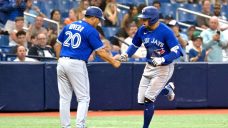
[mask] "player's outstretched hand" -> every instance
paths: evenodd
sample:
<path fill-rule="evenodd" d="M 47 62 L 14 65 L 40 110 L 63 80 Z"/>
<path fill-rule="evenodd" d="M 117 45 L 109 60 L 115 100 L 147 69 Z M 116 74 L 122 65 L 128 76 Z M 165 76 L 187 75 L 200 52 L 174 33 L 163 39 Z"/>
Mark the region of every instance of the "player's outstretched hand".
<path fill-rule="evenodd" d="M 126 62 L 128 58 L 128 54 L 124 53 L 122 54 L 121 54 L 118 60 L 121 62 Z"/>
<path fill-rule="evenodd" d="M 166 61 L 165 60 L 163 57 L 151 57 L 152 63 L 152 65 L 156 67 L 157 66 L 159 66 Z"/>

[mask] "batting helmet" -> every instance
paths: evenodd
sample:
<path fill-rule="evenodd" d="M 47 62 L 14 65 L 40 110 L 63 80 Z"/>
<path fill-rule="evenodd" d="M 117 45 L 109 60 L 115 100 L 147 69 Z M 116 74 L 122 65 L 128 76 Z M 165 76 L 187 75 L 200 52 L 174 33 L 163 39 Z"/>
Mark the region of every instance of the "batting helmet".
<path fill-rule="evenodd" d="M 103 14 L 102 10 L 98 7 L 94 6 L 89 6 L 91 7 L 88 7 L 86 11 L 85 16 L 93 16 L 103 20 L 105 20 L 103 16 Z"/>
<path fill-rule="evenodd" d="M 159 13 L 156 7 L 152 6 L 146 6 L 148 7 L 144 7 L 141 14 L 137 17 L 143 19 L 150 19 L 149 22 L 150 25 L 152 25 L 158 21 L 159 19 Z"/>

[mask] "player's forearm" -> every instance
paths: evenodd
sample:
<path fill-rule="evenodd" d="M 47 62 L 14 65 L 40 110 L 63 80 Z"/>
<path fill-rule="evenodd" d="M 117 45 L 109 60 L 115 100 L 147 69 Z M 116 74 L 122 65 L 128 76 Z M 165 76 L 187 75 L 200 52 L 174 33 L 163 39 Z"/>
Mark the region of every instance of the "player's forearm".
<path fill-rule="evenodd" d="M 59 60 L 61 48 L 62 47 L 60 43 L 56 43 L 54 48 L 55 50 L 57 60 L 58 58 Z"/>
<path fill-rule="evenodd" d="M 136 52 L 138 48 L 133 45 L 130 45 L 128 48 L 127 52 L 125 52 L 129 55 L 127 56 L 130 57 Z"/>
<path fill-rule="evenodd" d="M 113 65 L 113 66 L 117 68 L 118 66 L 119 68 L 119 64 L 120 65 L 118 61 L 114 60 L 104 49 L 99 49 L 101 50 L 96 51 L 97 56 L 98 55 L 104 60 L 108 62 Z"/>

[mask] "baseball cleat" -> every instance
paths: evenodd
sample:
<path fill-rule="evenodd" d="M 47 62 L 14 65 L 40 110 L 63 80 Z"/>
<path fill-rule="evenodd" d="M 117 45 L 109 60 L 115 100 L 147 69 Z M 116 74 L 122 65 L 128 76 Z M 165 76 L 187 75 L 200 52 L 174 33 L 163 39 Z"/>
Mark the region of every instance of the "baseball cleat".
<path fill-rule="evenodd" d="M 167 97 L 169 101 L 173 101 L 175 97 L 175 95 L 174 91 L 175 87 L 173 82 L 169 82 L 165 87 L 169 92 L 167 95 Z"/>

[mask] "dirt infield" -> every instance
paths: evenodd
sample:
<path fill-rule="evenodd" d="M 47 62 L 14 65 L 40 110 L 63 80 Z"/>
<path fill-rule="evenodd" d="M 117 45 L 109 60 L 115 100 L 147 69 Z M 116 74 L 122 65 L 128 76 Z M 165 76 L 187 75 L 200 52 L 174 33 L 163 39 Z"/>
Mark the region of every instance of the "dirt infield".
<path fill-rule="evenodd" d="M 228 114 L 228 109 L 192 109 L 188 110 L 156 110 L 155 113 L 157 115 L 173 115 L 196 114 Z M 131 110 L 127 111 L 89 111 L 88 117 L 89 116 L 125 116 L 138 115 L 142 115 L 143 113 L 143 111 L 141 110 Z M 59 116 L 59 112 L 20 112 L 16 113 L 0 113 L 0 117 L 4 117 L 21 116 L 30 116 L 35 117 L 33 116 L 42 117 L 54 117 Z M 76 112 L 72 112 L 71 115 L 74 116 L 76 115 Z"/>

